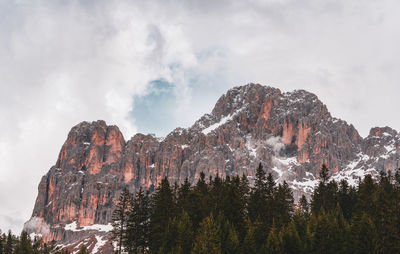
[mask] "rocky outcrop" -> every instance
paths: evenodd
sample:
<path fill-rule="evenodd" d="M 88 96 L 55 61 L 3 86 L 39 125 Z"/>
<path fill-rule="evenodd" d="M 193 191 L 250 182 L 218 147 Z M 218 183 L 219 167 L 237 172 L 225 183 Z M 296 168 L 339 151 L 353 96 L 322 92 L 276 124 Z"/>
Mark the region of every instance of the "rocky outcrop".
<path fill-rule="evenodd" d="M 125 186 L 134 192 L 141 186 L 151 190 L 155 188 L 162 178 L 166 177 L 172 182 L 183 182 L 185 178 L 194 183 L 202 172 L 214 176 L 247 175 L 251 183 L 257 166 L 260 161 L 267 171 L 271 172 L 279 182 L 286 181 L 292 186 L 296 199 L 302 194 L 308 195 L 318 182 L 318 173 L 321 165 L 326 164 L 331 170 L 332 178 L 339 180 L 345 178 L 353 184 L 366 173 L 393 170 L 399 167 L 399 154 L 400 135 L 389 127 L 372 129 L 369 136 L 363 139 L 352 125 L 331 116 L 326 107 L 315 95 L 302 90 L 284 93 L 277 89 L 256 84 L 232 88 L 218 100 L 212 112 L 202 117 L 188 129 L 178 128 L 162 139 L 149 135 L 137 134 L 126 142 L 117 126 L 109 126 L 103 121 L 81 123 L 72 128 L 60 152 L 57 162 L 42 179 L 39 185 L 39 192 L 31 219 L 24 227 L 30 232 L 42 234 L 47 242 L 53 240 L 72 249 L 84 240 L 94 253 L 99 250 L 103 253 L 111 253 L 111 246 L 107 237 L 113 209 L 121 191 Z"/>

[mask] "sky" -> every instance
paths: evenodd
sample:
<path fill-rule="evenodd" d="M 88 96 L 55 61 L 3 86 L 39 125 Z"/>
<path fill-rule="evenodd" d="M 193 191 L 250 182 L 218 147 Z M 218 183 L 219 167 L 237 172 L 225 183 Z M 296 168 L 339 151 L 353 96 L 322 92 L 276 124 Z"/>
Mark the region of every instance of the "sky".
<path fill-rule="evenodd" d="M 164 136 L 176 127 L 189 127 L 203 114 L 211 111 L 218 98 L 230 88 L 252 82 L 279 88 L 284 92 L 296 89 L 304 89 L 314 93 L 326 104 L 332 115 L 353 124 L 365 138 L 371 127 L 388 125 L 400 131 L 400 119 L 397 115 L 400 91 L 400 0 L 253 0 L 233 1 L 157 0 L 153 1 L 97 0 L 0 0 L 0 229 L 19 233 L 32 212 L 40 179 L 56 161 L 60 149 L 70 129 L 81 121 L 104 120 L 119 127 L 127 140 L 137 132 L 148 133 Z"/>

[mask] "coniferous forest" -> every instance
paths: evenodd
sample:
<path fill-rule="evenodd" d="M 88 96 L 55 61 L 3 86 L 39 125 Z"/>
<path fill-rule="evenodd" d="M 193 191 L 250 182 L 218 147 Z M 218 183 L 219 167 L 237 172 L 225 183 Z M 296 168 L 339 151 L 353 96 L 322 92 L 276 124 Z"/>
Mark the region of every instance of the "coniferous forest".
<path fill-rule="evenodd" d="M 245 176 L 222 179 L 218 177 L 207 179 L 201 174 L 199 181 L 192 187 L 187 180 L 181 185 L 171 185 L 166 178 L 151 196 L 141 189 L 132 200 L 129 192 L 125 190 L 121 195 L 119 204 L 114 217 L 114 236 L 118 239 L 119 247 L 130 253 L 190 253 L 197 254 L 218 253 L 344 253 L 400 253 L 400 176 L 397 171 L 395 175 L 382 173 L 375 182 L 369 174 L 356 187 L 352 187 L 344 180 L 338 183 L 329 179 L 328 169 L 323 165 L 320 172 L 320 181 L 313 194 L 309 203 L 304 195 L 295 205 L 292 192 L 287 183 L 276 184 L 271 174 L 267 175 L 260 164 L 257 170 L 255 181 L 252 188 Z"/>
<path fill-rule="evenodd" d="M 369 174 L 354 188 L 345 181 L 337 182 L 329 179 L 328 169 L 323 165 L 320 172 L 320 181 L 309 201 L 303 195 L 296 205 L 292 193 L 287 183 L 276 184 L 271 174 L 267 175 L 260 164 L 253 183 L 250 187 L 247 177 L 228 177 L 224 179 L 218 177 L 206 179 L 204 173 L 193 187 L 187 180 L 182 185 L 172 184 L 165 178 L 152 194 L 141 189 L 133 197 L 126 188 L 120 196 L 118 204 L 113 215 L 113 234 L 117 247 L 116 253 L 126 252 L 131 253 L 191 253 L 196 254 L 217 253 L 361 253 L 400 253 L 400 176 L 397 171 L 395 175 L 382 173 L 375 182 Z M 3 234 L 0 238 L 0 253 L 68 253 L 57 251 L 53 247 L 42 244 L 40 239 L 32 239 L 23 231 L 20 237 Z M 88 253 L 87 249 L 83 246 L 78 253 Z"/>

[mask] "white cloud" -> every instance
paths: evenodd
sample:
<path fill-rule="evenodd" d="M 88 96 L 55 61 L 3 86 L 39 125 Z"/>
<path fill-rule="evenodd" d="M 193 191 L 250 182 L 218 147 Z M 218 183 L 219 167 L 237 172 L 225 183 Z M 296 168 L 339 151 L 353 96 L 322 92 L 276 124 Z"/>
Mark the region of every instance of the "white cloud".
<path fill-rule="evenodd" d="M 389 125 L 400 130 L 400 120 L 394 118 L 394 109 L 400 107 L 398 73 L 400 61 L 396 56 L 400 53 L 399 17 L 400 3 L 394 0 L 380 1 L 308 1 L 286 0 L 254 1 L 97 1 L 7 1 L 0 1 L 0 201 L 0 228 L 21 229 L 22 224 L 14 222 L 27 220 L 31 212 L 40 178 L 55 161 L 69 129 L 80 121 L 103 119 L 110 124 L 117 124 L 123 131 L 127 140 L 136 131 L 135 120 L 128 115 L 132 110 L 134 96 L 146 94 L 149 80 L 164 79 L 173 84 L 177 104 L 170 110 L 175 112 L 175 121 L 182 126 L 188 126 L 203 113 L 210 111 L 217 98 L 230 87 L 253 82 L 276 86 L 285 91 L 301 88 L 316 93 L 334 115 L 354 124 L 364 136 L 373 125 Z M 10 214 L 16 218 L 10 221 Z"/>
<path fill-rule="evenodd" d="M 281 139 L 281 137 L 277 136 L 278 137 L 273 136 L 269 138 L 268 138 L 266 142 L 266 144 L 270 146 L 273 150 L 275 154 L 275 155 L 279 155 L 280 150 L 285 146 L 282 142 Z"/>

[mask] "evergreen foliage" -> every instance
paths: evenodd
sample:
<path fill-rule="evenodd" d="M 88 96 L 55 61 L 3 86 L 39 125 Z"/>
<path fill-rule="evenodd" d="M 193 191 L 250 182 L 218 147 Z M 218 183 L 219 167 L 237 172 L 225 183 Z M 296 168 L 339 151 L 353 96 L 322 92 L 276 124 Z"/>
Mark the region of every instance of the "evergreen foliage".
<path fill-rule="evenodd" d="M 351 187 L 345 180 L 338 183 L 329 179 L 329 173 L 326 167 L 321 168 L 321 180 L 311 197 L 310 202 L 305 196 L 301 197 L 295 206 L 292 192 L 286 182 L 276 184 L 271 174 L 267 175 L 260 164 L 257 170 L 256 177 L 252 188 L 246 177 L 228 177 L 224 179 L 217 176 L 206 181 L 205 175 L 201 174 L 199 181 L 191 187 L 187 179 L 182 185 L 171 185 L 165 177 L 159 186 L 151 195 L 142 189 L 138 190 L 133 200 L 128 190 L 123 190 L 116 209 L 114 225 L 117 238 L 122 235 L 120 248 L 129 253 L 165 253 L 169 254 L 202 253 L 240 254 L 277 253 L 400 253 L 400 174 L 382 173 L 376 182 L 369 174 L 355 187 Z M 44 254 L 69 253 L 44 244 L 39 237 L 31 239 L 27 233 L 23 231 L 18 237 L 9 232 L 0 234 L 0 254 Z M 89 253 L 85 246 L 77 253 Z"/>
<path fill-rule="evenodd" d="M 24 231 L 21 232 L 20 236 L 13 235 L 10 230 L 7 235 L 0 232 L 0 254 L 69 254 L 68 250 L 61 250 L 57 247 L 53 245 L 49 245 L 44 243 L 40 237 L 34 237 L 33 239 Z"/>
<path fill-rule="evenodd" d="M 360 182 L 358 187 L 352 187 L 345 180 L 338 183 L 330 179 L 327 167 L 322 165 L 320 175 L 320 181 L 309 201 L 304 195 L 299 199 L 296 207 L 291 189 L 285 181 L 277 185 L 271 174 L 267 174 L 260 163 L 256 171 L 256 175 L 252 188 L 246 177 L 228 177 L 224 179 L 217 176 L 206 181 L 204 173 L 193 187 L 186 178 L 183 184 L 171 186 L 166 178 L 151 196 L 149 244 L 143 249 L 150 253 L 300 253 L 400 253 L 400 175 L 382 174 L 377 183 L 369 174 Z M 140 202 L 143 191 L 139 190 L 134 203 Z M 130 218 L 136 214 L 132 208 Z M 133 244 L 133 237 L 126 244 Z"/>
<path fill-rule="evenodd" d="M 118 254 L 120 254 L 122 250 L 123 242 L 126 237 L 127 232 L 128 214 L 131 208 L 132 204 L 132 199 L 131 194 L 127 188 L 124 188 L 120 196 L 117 204 L 112 216 L 113 222 L 113 229 L 112 233 L 115 240 L 117 240 L 118 250 Z"/>
<path fill-rule="evenodd" d="M 89 254 L 89 252 L 86 246 L 84 244 L 77 253 L 78 254 Z"/>

